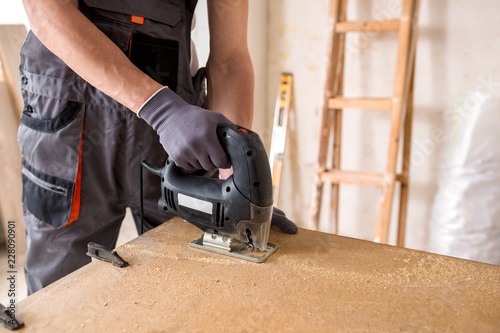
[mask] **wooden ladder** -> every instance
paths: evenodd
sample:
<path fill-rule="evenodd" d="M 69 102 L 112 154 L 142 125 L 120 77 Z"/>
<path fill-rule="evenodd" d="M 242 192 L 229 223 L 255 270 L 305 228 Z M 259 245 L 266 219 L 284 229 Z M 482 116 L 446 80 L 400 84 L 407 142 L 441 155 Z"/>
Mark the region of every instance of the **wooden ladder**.
<path fill-rule="evenodd" d="M 318 229 L 324 183 L 329 182 L 332 188 L 331 201 L 335 232 L 338 232 L 339 187 L 340 183 L 379 187 L 382 191 L 382 195 L 376 228 L 375 241 L 388 243 L 392 205 L 396 181 L 401 183 L 398 229 L 397 246 L 404 246 L 407 211 L 412 118 L 413 114 L 413 88 L 419 0 L 402 0 L 402 13 L 399 19 L 380 21 L 360 22 L 346 21 L 347 0 L 330 0 L 330 32 L 328 50 L 328 66 L 321 122 L 321 128 L 317 170 L 309 225 L 310 229 Z M 345 38 L 347 32 L 385 32 L 394 31 L 398 32 L 398 51 L 393 96 L 386 98 L 343 98 Z M 387 163 L 385 173 L 346 171 L 340 169 L 341 153 L 342 113 L 345 108 L 355 108 L 373 110 L 386 110 L 391 112 L 390 129 L 390 138 Z M 403 136 L 401 173 L 397 173 L 397 165 L 400 141 Z M 331 167 L 328 166 L 328 156 L 330 139 L 333 134 L 333 147 Z"/>

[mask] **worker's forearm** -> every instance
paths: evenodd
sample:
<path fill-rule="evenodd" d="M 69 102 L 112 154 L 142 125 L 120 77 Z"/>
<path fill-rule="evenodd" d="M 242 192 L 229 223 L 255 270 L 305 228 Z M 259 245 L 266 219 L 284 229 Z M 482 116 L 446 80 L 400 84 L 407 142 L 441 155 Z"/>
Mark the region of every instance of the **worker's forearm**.
<path fill-rule="evenodd" d="M 207 65 L 208 87 L 208 97 L 207 102 L 210 109 L 222 113 L 234 123 L 250 128 L 252 124 L 253 112 L 253 102 L 254 80 L 253 70 L 248 50 L 247 41 L 248 0 L 212 0 L 207 2 L 208 15 L 210 31 L 210 54 Z"/>
<path fill-rule="evenodd" d="M 208 88 L 207 105 L 209 109 L 220 112 L 233 122 L 244 127 L 251 128 L 253 119 L 254 93 L 254 77 L 252 65 L 249 57 L 245 54 L 241 57 L 235 57 L 236 60 L 233 66 L 224 62 L 209 58 L 207 65 Z"/>
<path fill-rule="evenodd" d="M 46 0 L 23 0 L 24 5 L 33 31 L 46 47 L 60 58 L 73 70 L 92 85 L 132 110 L 136 112 L 140 107 L 161 85 L 150 78 L 133 65 L 120 49 L 110 40 L 78 10 L 76 0 L 68 1 Z"/>

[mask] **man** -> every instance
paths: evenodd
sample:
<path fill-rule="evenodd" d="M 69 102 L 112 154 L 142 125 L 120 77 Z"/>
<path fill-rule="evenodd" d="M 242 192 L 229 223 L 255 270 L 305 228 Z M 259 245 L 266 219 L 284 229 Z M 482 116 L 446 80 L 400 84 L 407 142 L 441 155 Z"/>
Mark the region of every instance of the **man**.
<path fill-rule="evenodd" d="M 25 106 L 18 135 L 23 157 L 23 203 L 28 242 L 25 270 L 30 294 L 89 262 L 85 254 L 86 245 L 90 240 L 113 248 L 126 207 L 130 207 L 137 224 L 139 205 L 139 166 L 143 159 L 157 166 L 164 164 L 168 153 L 177 165 L 189 171 L 228 168 L 230 164 L 216 137 L 216 127 L 233 122 L 246 127 L 251 127 L 253 112 L 253 71 L 246 40 L 247 30 L 248 0 L 209 0 L 210 54 L 206 68 L 208 94 L 205 98 L 201 82 L 205 74 L 203 68 L 192 78 L 190 71 L 190 28 L 196 0 L 177 1 L 169 0 L 23 0 L 32 28 L 21 50 L 21 85 Z M 154 175 L 147 175 L 144 190 L 146 228 L 153 228 L 167 219 L 156 211 L 160 188 Z M 297 227 L 282 212 L 275 210 L 272 223 L 285 232 L 296 233 Z"/>

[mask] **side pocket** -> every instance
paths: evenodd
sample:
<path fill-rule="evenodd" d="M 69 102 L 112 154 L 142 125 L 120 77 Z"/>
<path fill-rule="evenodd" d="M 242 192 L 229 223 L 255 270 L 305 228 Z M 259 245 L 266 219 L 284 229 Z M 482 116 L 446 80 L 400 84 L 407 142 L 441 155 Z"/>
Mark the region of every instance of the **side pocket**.
<path fill-rule="evenodd" d="M 27 104 L 23 113 L 18 133 L 18 138 L 22 155 L 23 204 L 37 219 L 56 228 L 62 228 L 74 222 L 78 217 L 80 205 L 81 159 L 81 154 L 84 113 L 82 103 L 71 101 L 62 104 L 60 100 L 50 99 L 39 105 L 41 99 L 31 96 L 32 105 Z M 48 113 L 46 109 L 62 107 L 55 117 L 44 119 L 43 115 Z"/>
<path fill-rule="evenodd" d="M 30 110 L 32 110 L 32 106 L 27 106 L 26 110 L 23 113 L 21 119 L 21 123 L 30 128 L 37 131 L 47 133 L 52 133 L 57 131 L 63 128 L 69 124 L 76 116 L 81 106 L 81 103 L 69 101 L 59 115 L 54 118 L 50 119 L 43 119 L 33 118 L 30 114 Z"/>
<path fill-rule="evenodd" d="M 40 220 L 56 228 L 62 227 L 70 221 L 71 210 L 75 183 L 56 177 L 42 173 L 33 168 L 23 159 L 22 166 L 23 198 L 23 205 L 36 217 Z"/>

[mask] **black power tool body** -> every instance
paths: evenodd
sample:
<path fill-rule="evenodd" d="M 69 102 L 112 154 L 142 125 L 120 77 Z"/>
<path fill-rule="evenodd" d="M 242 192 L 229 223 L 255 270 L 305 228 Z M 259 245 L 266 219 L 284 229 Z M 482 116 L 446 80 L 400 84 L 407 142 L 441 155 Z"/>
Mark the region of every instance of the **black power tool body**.
<path fill-rule="evenodd" d="M 142 165 L 161 178 L 161 197 L 158 203 L 159 211 L 169 215 L 176 215 L 206 232 L 201 238 L 192 242 L 191 246 L 259 262 L 264 261 L 278 246 L 268 242 L 273 206 L 272 177 L 266 151 L 257 133 L 236 125 L 217 128 L 217 134 L 220 142 L 233 166 L 233 174 L 224 180 L 206 175 L 186 174 L 169 159 L 163 168 L 155 168 L 143 161 Z M 257 248 L 263 255 L 256 255 Z"/>

